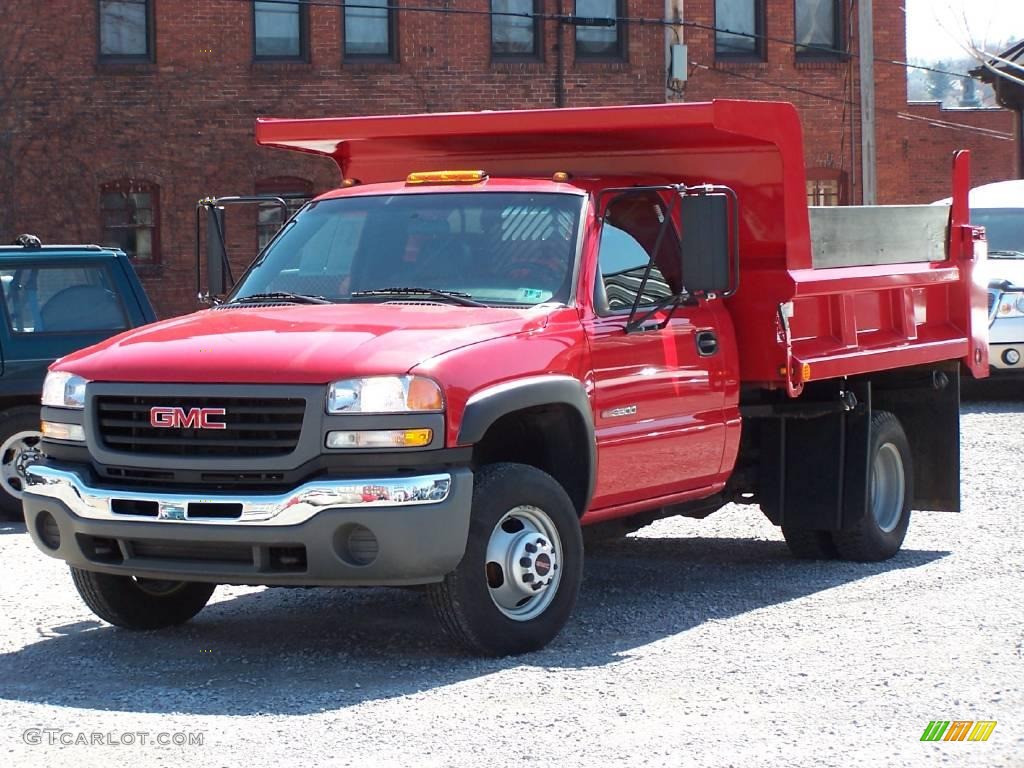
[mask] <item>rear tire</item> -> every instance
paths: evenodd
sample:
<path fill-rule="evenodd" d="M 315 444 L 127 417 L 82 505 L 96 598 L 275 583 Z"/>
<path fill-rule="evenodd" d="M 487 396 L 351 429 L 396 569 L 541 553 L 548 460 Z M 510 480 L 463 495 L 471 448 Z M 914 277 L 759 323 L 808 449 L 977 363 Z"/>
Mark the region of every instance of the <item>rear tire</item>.
<path fill-rule="evenodd" d="M 836 531 L 830 535 L 840 557 L 845 560 L 864 561 L 879 561 L 891 558 L 900 550 L 909 526 L 913 493 L 913 469 L 911 452 L 907 438 L 897 418 L 891 412 L 877 411 L 872 416 L 871 460 L 869 480 L 869 510 L 856 527 L 848 530 Z"/>
<path fill-rule="evenodd" d="M 503 463 L 483 467 L 474 478 L 473 504 L 466 550 L 460 564 L 439 583 L 428 586 L 432 607 L 446 633 L 466 649 L 482 656 L 505 656 L 541 649 L 559 633 L 574 609 L 582 578 L 583 544 L 576 510 L 564 489 L 547 473 L 526 465 Z"/>
<path fill-rule="evenodd" d="M 187 622 L 204 608 L 215 590 L 216 585 L 196 582 L 180 582 L 138 578 L 87 571 L 71 567 L 71 574 L 75 586 L 86 605 L 100 618 L 111 624 L 128 629 L 139 630 L 155 629 L 178 625 Z"/>
<path fill-rule="evenodd" d="M 817 560 L 832 560 L 838 558 L 838 553 L 829 532 L 800 529 L 783 526 L 782 532 L 791 554 L 798 559 Z"/>

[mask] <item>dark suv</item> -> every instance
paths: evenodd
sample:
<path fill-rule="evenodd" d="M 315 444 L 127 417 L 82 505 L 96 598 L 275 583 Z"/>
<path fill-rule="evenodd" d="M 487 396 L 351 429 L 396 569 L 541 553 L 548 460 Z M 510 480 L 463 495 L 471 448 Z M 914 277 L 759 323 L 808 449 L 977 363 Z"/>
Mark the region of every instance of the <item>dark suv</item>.
<path fill-rule="evenodd" d="M 0 287 L 3 319 L 0 323 L 0 517 L 20 520 L 24 469 L 37 458 L 37 444 L 40 438 L 40 395 L 46 370 L 55 359 L 128 329 L 156 320 L 155 313 L 131 264 L 123 251 L 92 245 L 62 245 L 42 246 L 34 236 L 22 236 L 16 245 L 0 247 Z"/>

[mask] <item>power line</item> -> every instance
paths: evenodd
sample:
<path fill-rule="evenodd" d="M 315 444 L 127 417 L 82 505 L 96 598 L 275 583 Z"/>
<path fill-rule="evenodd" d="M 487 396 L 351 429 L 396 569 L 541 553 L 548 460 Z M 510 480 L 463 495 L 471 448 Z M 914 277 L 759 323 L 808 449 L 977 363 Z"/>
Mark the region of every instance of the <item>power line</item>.
<path fill-rule="evenodd" d="M 844 108 L 858 106 L 852 100 L 818 92 L 803 88 L 749 75 L 739 71 L 727 69 L 721 69 L 697 62 L 691 62 L 695 68 L 716 72 L 723 75 L 763 84 L 785 91 L 796 93 L 831 102 L 844 105 Z M 996 130 L 947 121 L 920 115 L 915 115 L 895 109 L 887 108 L 879 108 L 879 112 L 890 114 L 905 120 L 923 122 L 930 125 L 982 135 L 1001 140 L 1014 140 L 1013 135 Z"/>
<path fill-rule="evenodd" d="M 671 27 L 686 27 L 752 39 L 784 44 L 838 57 L 861 58 L 857 52 L 816 44 L 808 45 L 795 40 L 759 33 L 744 32 L 682 19 L 626 16 L 600 17 L 586 17 L 569 14 L 481 10 L 477 9 L 397 4 L 390 2 L 378 5 L 357 2 L 349 3 L 344 0 L 259 0 L 268 4 L 341 8 L 369 10 L 377 12 L 426 13 L 514 18 L 519 19 L 556 21 L 573 26 L 592 27 L 611 27 L 617 23 Z M 971 75 L 877 56 L 872 59 L 877 62 L 964 79 L 971 79 Z M 237 0 L 242 2 L 250 3 L 254 0 Z"/>

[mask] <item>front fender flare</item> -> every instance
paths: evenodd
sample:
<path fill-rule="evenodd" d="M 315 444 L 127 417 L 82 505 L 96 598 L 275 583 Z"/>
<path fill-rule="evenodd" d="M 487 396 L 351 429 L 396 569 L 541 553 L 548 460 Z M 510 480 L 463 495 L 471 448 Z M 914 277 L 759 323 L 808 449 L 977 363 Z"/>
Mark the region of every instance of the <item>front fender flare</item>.
<path fill-rule="evenodd" d="M 566 405 L 579 414 L 585 429 L 589 460 L 587 494 L 585 509 L 589 506 L 596 485 L 597 467 L 597 453 L 594 422 L 590 401 L 582 383 L 573 377 L 560 375 L 545 375 L 525 378 L 488 387 L 473 394 L 467 402 L 460 425 L 457 441 L 458 445 L 472 445 L 480 441 L 495 422 L 507 414 L 534 407 L 549 405 Z"/>

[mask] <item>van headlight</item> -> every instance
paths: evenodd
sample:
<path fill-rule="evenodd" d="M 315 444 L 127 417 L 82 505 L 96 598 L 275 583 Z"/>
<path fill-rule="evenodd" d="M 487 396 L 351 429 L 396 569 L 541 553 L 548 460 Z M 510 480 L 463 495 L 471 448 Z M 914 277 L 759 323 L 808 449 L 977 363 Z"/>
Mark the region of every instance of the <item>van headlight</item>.
<path fill-rule="evenodd" d="M 426 413 L 443 411 L 444 403 L 440 386 L 434 381 L 425 377 L 407 375 L 403 376 L 380 376 L 336 381 L 329 386 L 327 400 L 327 413 L 332 414 L 343 414 Z"/>
<path fill-rule="evenodd" d="M 42 405 L 62 408 L 83 409 L 84 405 L 87 380 L 72 373 L 59 371 L 51 372 L 45 376 L 42 393 Z"/>

